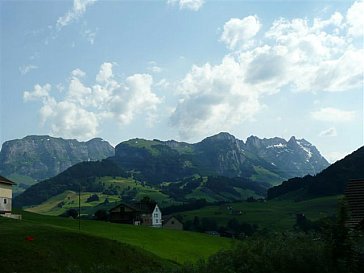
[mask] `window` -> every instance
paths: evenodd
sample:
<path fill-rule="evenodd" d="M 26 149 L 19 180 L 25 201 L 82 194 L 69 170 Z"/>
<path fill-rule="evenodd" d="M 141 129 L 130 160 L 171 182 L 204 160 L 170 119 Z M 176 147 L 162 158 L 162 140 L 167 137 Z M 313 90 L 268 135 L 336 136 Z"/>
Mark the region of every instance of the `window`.
<path fill-rule="evenodd" d="M 174 221 L 172 219 L 171 224 L 174 224 Z"/>
<path fill-rule="evenodd" d="M 157 218 L 155 222 L 158 223 L 158 219 Z"/>
<path fill-rule="evenodd" d="M 4 204 L 7 204 L 7 199 L 4 199 Z"/>
<path fill-rule="evenodd" d="M 158 212 L 158 208 L 155 208 L 155 211 Z"/>
<path fill-rule="evenodd" d="M 158 218 L 158 213 L 155 213 L 154 216 L 154 218 Z"/>

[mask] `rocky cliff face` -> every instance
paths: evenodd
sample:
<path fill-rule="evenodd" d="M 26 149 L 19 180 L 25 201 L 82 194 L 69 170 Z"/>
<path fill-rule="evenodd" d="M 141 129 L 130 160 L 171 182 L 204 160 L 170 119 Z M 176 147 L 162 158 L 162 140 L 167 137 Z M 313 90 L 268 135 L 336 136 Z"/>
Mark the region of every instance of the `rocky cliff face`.
<path fill-rule="evenodd" d="M 327 161 L 313 145 L 304 139 L 298 139 L 291 137 L 288 142 L 284 139 L 276 137 L 269 139 L 260 139 L 255 136 L 250 136 L 246 142 L 246 149 L 280 169 L 284 173 L 286 177 L 300 177 L 309 174 L 314 175 L 330 165 Z"/>
<path fill-rule="evenodd" d="M 33 179 L 40 180 L 54 176 L 75 164 L 84 161 L 91 161 L 103 159 L 114 155 L 114 148 L 107 142 L 99 138 L 96 138 L 86 142 L 82 142 L 72 139 L 68 139 L 56 138 L 48 136 L 28 136 L 24 138 L 8 141 L 3 144 L 0 154 L 0 172 L 4 175 L 10 175 L 14 174 L 32 177 Z"/>

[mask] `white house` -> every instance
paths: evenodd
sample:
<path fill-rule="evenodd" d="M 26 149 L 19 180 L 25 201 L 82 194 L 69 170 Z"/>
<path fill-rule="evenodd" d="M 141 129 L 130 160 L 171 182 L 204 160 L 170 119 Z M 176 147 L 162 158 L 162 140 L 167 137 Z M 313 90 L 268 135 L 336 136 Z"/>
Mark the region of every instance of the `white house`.
<path fill-rule="evenodd" d="M 6 214 L 11 213 L 12 209 L 12 187 L 15 183 L 6 178 L 2 176 L 0 176 L 0 214 Z"/>
<path fill-rule="evenodd" d="M 159 208 L 157 204 L 156 204 L 154 209 L 152 213 L 152 226 L 155 227 L 162 227 L 162 213 Z"/>

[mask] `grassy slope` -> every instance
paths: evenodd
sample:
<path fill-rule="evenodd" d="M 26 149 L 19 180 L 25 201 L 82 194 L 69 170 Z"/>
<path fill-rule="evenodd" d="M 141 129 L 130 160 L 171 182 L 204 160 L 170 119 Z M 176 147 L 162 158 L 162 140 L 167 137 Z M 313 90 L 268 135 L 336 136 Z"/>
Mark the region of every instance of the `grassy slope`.
<path fill-rule="evenodd" d="M 180 203 L 175 201 L 167 195 L 161 192 L 160 190 L 138 182 L 131 178 L 111 177 L 103 177 L 98 179 L 104 184 L 106 188 L 111 186 L 118 189 L 119 192 L 137 190 L 137 193 L 135 197 L 136 200 L 141 200 L 144 196 L 148 196 L 158 202 L 159 206 L 164 207 Z M 71 191 L 66 191 L 58 195 L 52 197 L 46 201 L 36 206 L 26 208 L 27 211 L 37 213 L 49 215 L 60 215 L 71 208 L 78 208 L 78 193 Z M 108 195 L 97 192 L 81 192 L 81 206 L 82 214 L 87 214 L 92 215 L 97 209 L 109 209 L 114 206 L 120 201 L 120 195 Z M 212 202 L 238 199 L 238 197 L 225 192 L 216 193 L 206 188 L 200 186 L 191 193 L 186 195 L 186 198 L 205 199 L 209 202 Z M 239 199 L 245 199 L 251 196 L 256 197 L 260 197 L 252 191 L 236 188 L 236 191 L 240 193 Z M 97 194 L 100 199 L 99 201 L 87 202 L 87 198 L 93 194 Z M 105 206 L 102 205 L 106 198 L 109 200 L 110 204 Z M 203 183 L 204 184 L 207 178 L 205 176 Z M 58 205 L 63 202 L 63 206 Z"/>
<path fill-rule="evenodd" d="M 174 202 L 173 201 L 169 196 L 168 196 L 157 189 L 151 187 L 140 183 L 131 178 L 123 178 L 119 177 L 115 178 L 109 177 L 102 177 L 101 179 L 100 177 L 100 182 L 104 183 L 106 185 L 112 185 L 112 184 L 117 187 L 121 190 L 125 190 L 129 187 L 131 189 L 135 188 L 138 192 L 136 196 L 137 201 L 138 200 L 140 199 L 144 196 L 148 196 L 156 201 L 162 206 L 168 205 Z"/>
<path fill-rule="evenodd" d="M 132 147 L 139 148 L 143 148 L 149 151 L 153 156 L 157 156 L 159 155 L 159 151 L 152 146 L 156 145 L 160 145 L 160 143 L 156 141 L 148 140 L 137 138 L 135 139 L 133 139 L 123 142 L 123 144 L 126 144 Z"/>
<path fill-rule="evenodd" d="M 159 268 L 170 263 L 144 250 L 137 248 L 111 240 L 73 231 L 69 229 L 42 224 L 34 221 L 19 221 L 0 217 L 1 250 L 0 261 L 1 273 L 9 272 L 28 273 L 71 272 L 75 273 L 82 272 L 130 272 L 133 270 L 150 269 L 148 271 Z M 31 236 L 35 239 L 31 241 L 26 240 L 26 236 Z"/>
<path fill-rule="evenodd" d="M 26 209 L 27 211 L 37 213 L 58 216 L 56 215 L 60 215 L 70 208 L 78 208 L 78 193 L 71 191 L 66 191 L 58 195 L 52 197 L 45 202 L 39 205 L 31 207 Z M 100 201 L 86 202 L 89 197 L 94 193 L 90 192 L 82 192 L 81 195 L 81 201 L 82 211 L 86 211 L 88 207 L 93 207 L 98 205 L 105 201 L 106 197 L 111 202 L 115 202 L 121 200 L 117 196 L 101 194 L 102 193 L 95 193 L 100 197 Z M 61 207 L 57 205 L 62 202 L 65 204 Z"/>
<path fill-rule="evenodd" d="M 265 202 L 255 202 L 251 203 L 247 202 L 232 203 L 219 206 L 210 206 L 198 210 L 183 212 L 181 213 L 185 220 L 192 220 L 194 216 L 212 218 L 216 220 L 219 224 L 224 225 L 232 218 L 236 218 L 240 221 L 258 225 L 263 228 L 279 231 L 291 229 L 295 223 L 296 218 L 296 213 L 303 213 L 310 219 L 316 219 L 334 214 L 337 208 L 337 200 L 343 196 L 328 196 L 330 197 L 325 197 L 308 200 L 300 202 L 295 202 L 291 200 L 273 200 Z M 228 211 L 227 206 L 232 206 L 233 210 L 242 211 L 242 215 L 231 215 L 229 209 Z"/>
<path fill-rule="evenodd" d="M 135 198 L 138 200 L 142 199 L 145 195 L 157 201 L 160 206 L 167 206 L 175 203 L 172 199 L 158 190 L 149 186 L 144 186 L 130 178 L 120 178 L 104 177 L 100 178 L 100 182 L 104 183 L 106 187 L 113 185 L 114 187 L 118 187 L 119 191 L 127 190 L 129 188 L 131 191 L 134 187 L 138 192 Z M 27 208 L 26 210 L 31 212 L 49 215 L 60 215 L 69 209 L 78 207 L 78 193 L 71 191 L 66 191 L 58 195 L 52 197 L 39 205 Z M 120 202 L 120 198 L 119 195 L 108 195 L 97 192 L 81 192 L 81 200 L 82 214 L 93 214 L 97 210 L 104 207 L 96 207 L 102 204 L 107 197 L 110 203 Z M 99 201 L 87 202 L 87 198 L 93 194 L 97 194 L 100 199 Z M 65 203 L 62 207 L 58 206 L 61 202 Z M 105 206 L 108 208 L 111 206 Z M 112 203 L 111 207 L 114 206 Z"/>
<path fill-rule="evenodd" d="M 88 234 L 118 241 L 142 248 L 162 258 L 174 261 L 180 263 L 197 261 L 200 258 L 206 258 L 221 249 L 230 247 L 231 241 L 224 238 L 217 238 L 198 233 L 146 227 L 138 226 L 115 224 L 106 222 L 90 221 L 81 221 L 81 228 L 82 232 Z M 23 217 L 27 222 L 34 223 L 42 223 L 54 226 L 67 228 L 73 230 L 78 230 L 78 221 L 59 217 L 45 216 L 27 212 L 23 212 Z"/>

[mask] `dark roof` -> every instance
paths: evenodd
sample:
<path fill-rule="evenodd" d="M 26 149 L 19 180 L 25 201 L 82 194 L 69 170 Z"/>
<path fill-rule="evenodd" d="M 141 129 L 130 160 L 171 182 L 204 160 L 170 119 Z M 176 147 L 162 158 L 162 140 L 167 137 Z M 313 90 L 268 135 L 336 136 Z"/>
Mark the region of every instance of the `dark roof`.
<path fill-rule="evenodd" d="M 153 212 L 155 207 L 158 204 L 154 203 L 146 203 L 139 202 L 131 204 L 122 203 L 110 209 L 110 211 L 116 208 L 121 207 L 127 207 L 137 212 L 147 213 L 151 213 Z"/>
<path fill-rule="evenodd" d="M 157 204 L 155 203 L 148 203 L 138 202 L 131 205 L 136 208 L 138 210 L 142 212 L 148 213 L 152 213 L 154 210 Z"/>
<path fill-rule="evenodd" d="M 15 185 L 16 183 L 0 175 L 0 183 L 2 184 Z"/>
<path fill-rule="evenodd" d="M 179 223 L 180 221 L 173 215 L 165 215 L 167 216 L 163 216 L 162 218 L 164 222 L 168 222 L 169 220 L 173 218 L 177 220 Z"/>
<path fill-rule="evenodd" d="M 346 197 L 350 211 L 350 220 L 346 223 L 350 227 L 357 227 L 362 221 L 363 223 L 364 215 L 364 179 L 358 180 L 360 179 L 355 179 L 357 180 L 350 180 L 347 184 L 345 192 Z"/>

